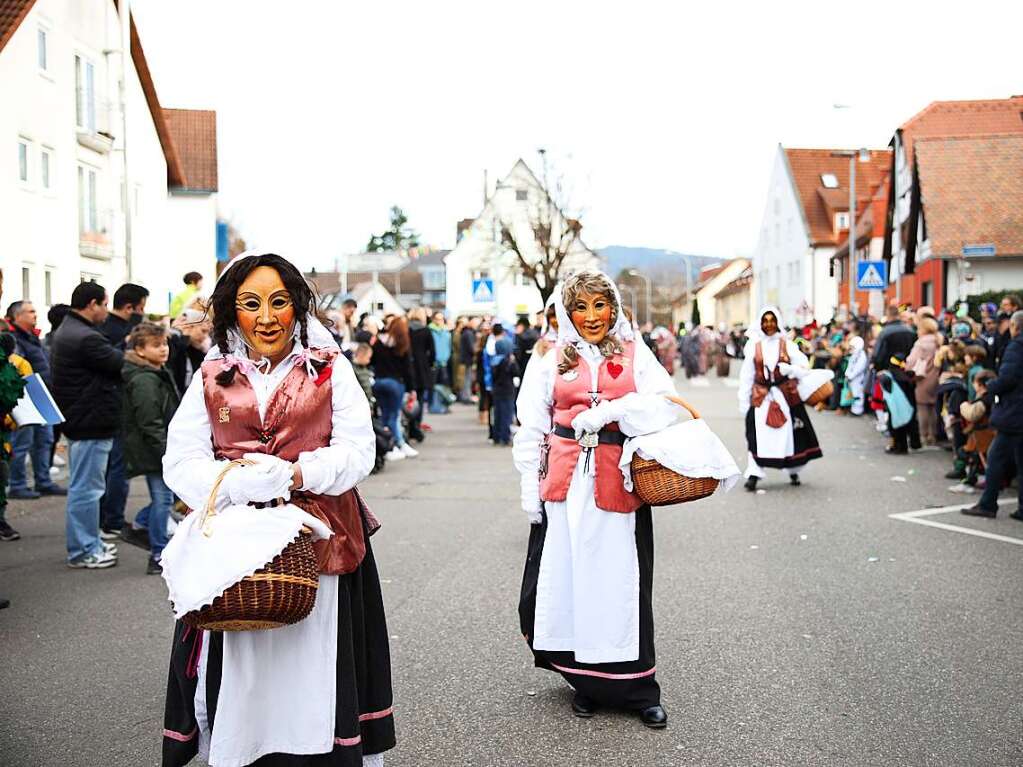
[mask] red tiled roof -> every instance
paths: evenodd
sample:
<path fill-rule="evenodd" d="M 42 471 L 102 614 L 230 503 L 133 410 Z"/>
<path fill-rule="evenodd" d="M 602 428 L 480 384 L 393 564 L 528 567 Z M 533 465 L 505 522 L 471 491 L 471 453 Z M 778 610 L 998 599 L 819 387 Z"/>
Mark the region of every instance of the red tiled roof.
<path fill-rule="evenodd" d="M 822 194 L 837 205 L 843 195 L 846 201 L 838 210 L 848 210 L 849 180 L 849 158 L 833 155 L 841 150 L 785 148 L 785 154 L 792 179 L 801 202 L 811 245 L 833 245 L 837 243 L 833 219 Z M 890 149 L 870 150 L 870 159 L 866 162 L 858 162 L 856 175 L 857 189 L 857 200 L 869 199 L 871 192 L 880 182 L 890 165 Z M 821 176 L 824 172 L 834 174 L 838 181 L 838 189 L 829 189 L 823 186 Z"/>
<path fill-rule="evenodd" d="M 718 291 L 714 297 L 724 297 L 735 293 L 747 287 L 753 280 L 753 269 L 751 264 L 745 268 L 738 276 Z"/>
<path fill-rule="evenodd" d="M 18 28 L 34 4 L 36 0 L 0 0 L 0 52 L 2 50 Z"/>
<path fill-rule="evenodd" d="M 148 67 L 135 23 L 132 17 L 130 28 L 130 41 L 132 58 L 166 159 L 169 187 L 184 187 L 186 179 L 175 147 L 169 133 Z M 0 0 L 0 50 L 1 52 L 26 17 L 34 4 L 35 0 Z M 113 0 L 116 8 L 119 0 Z"/>
<path fill-rule="evenodd" d="M 213 192 L 218 190 L 216 111 L 163 108 L 162 112 L 167 122 L 170 134 L 179 154 L 187 182 L 182 188 L 191 191 Z"/>
<path fill-rule="evenodd" d="M 932 255 L 936 257 L 960 257 L 963 245 L 994 244 L 997 255 L 1023 255 L 1023 133 L 980 136 L 918 138 L 916 144 L 923 214 Z"/>
<path fill-rule="evenodd" d="M 933 102 L 900 126 L 907 160 L 912 166 L 913 160 L 913 142 L 919 138 L 941 136 L 962 136 L 1013 133 L 1023 133 L 1023 96 L 1014 96 L 1004 99 Z"/>

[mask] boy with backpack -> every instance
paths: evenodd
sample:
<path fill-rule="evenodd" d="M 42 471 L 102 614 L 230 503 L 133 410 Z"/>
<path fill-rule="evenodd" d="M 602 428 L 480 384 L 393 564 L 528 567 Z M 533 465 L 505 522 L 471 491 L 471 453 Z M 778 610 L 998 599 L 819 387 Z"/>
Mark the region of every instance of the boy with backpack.
<path fill-rule="evenodd" d="M 122 529 L 122 538 L 127 542 L 150 550 L 150 555 L 146 574 L 161 574 L 160 556 L 168 541 L 167 529 L 174 496 L 163 480 L 162 460 L 166 450 L 168 427 L 181 399 L 170 372 L 165 365 L 169 355 L 168 332 L 164 327 L 146 321 L 136 326 L 130 334 L 122 371 L 125 388 L 122 429 L 128 477 L 144 476 L 150 493 L 150 504 L 138 512 L 133 522 Z"/>

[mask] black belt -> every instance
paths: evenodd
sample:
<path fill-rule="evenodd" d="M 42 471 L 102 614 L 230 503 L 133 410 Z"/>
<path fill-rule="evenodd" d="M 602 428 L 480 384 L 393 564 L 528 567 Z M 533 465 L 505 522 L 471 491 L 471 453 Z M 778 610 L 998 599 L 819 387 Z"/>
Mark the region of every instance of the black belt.
<path fill-rule="evenodd" d="M 271 508 L 286 505 L 287 501 L 282 498 L 276 498 L 266 502 L 250 502 L 249 505 L 257 509 Z"/>
<path fill-rule="evenodd" d="M 598 432 L 598 443 L 603 444 L 624 445 L 627 438 L 621 431 L 615 431 L 603 429 Z M 575 431 L 571 428 L 556 424 L 553 430 L 554 434 L 560 437 L 576 441 Z"/>

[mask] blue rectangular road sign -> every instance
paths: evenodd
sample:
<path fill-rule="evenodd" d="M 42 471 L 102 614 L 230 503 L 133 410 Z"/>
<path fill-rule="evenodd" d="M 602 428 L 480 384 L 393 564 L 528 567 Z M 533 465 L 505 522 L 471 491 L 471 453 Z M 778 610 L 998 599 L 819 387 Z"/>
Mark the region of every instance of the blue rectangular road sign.
<path fill-rule="evenodd" d="M 887 269 L 887 261 L 863 261 L 857 263 L 857 289 L 862 290 L 883 290 L 888 286 Z"/>
<path fill-rule="evenodd" d="M 493 279 L 474 279 L 472 282 L 472 299 L 474 303 L 493 303 L 495 300 L 494 287 L 494 283 Z"/>

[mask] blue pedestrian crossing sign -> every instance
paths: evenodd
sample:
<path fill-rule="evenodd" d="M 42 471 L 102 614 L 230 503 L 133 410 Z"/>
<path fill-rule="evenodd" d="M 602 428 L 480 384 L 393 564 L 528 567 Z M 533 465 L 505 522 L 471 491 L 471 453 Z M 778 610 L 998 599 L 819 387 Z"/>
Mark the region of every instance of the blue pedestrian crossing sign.
<path fill-rule="evenodd" d="M 474 303 L 493 303 L 495 299 L 493 279 L 474 279 L 472 282 L 472 299 Z"/>
<path fill-rule="evenodd" d="M 887 277 L 887 262 L 883 261 L 864 261 L 857 264 L 857 289 L 862 290 L 884 290 L 887 286 L 888 282 Z"/>

